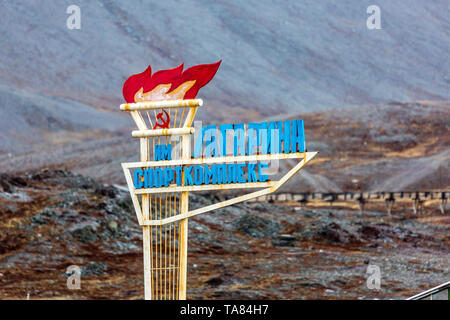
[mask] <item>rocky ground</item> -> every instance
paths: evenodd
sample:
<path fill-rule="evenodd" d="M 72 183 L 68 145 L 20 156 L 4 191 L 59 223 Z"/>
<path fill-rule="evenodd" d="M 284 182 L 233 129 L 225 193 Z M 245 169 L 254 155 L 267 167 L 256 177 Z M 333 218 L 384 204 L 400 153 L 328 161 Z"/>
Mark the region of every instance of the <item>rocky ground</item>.
<path fill-rule="evenodd" d="M 434 207 L 426 207 L 422 216 L 413 216 L 410 209 L 397 208 L 391 216 L 386 214 L 384 208 L 375 204 L 362 213 L 350 207 L 331 207 L 311 206 L 300 208 L 298 203 L 253 203 L 249 202 L 208 213 L 189 219 L 188 299 L 402 299 L 449 280 L 450 276 L 450 219 L 447 212 L 444 216 Z M 2 174 L 0 178 L 0 299 L 25 299 L 28 293 L 31 299 L 143 299 L 142 235 L 128 193 L 68 171 L 58 170 L 44 170 L 21 175 Z M 82 267 L 81 290 L 70 290 L 66 288 L 67 268 L 72 264 Z M 368 265 L 377 265 L 381 272 L 381 289 L 372 291 L 366 287 Z M 191 195 L 191 207 L 198 207 L 218 201 L 218 195 Z"/>

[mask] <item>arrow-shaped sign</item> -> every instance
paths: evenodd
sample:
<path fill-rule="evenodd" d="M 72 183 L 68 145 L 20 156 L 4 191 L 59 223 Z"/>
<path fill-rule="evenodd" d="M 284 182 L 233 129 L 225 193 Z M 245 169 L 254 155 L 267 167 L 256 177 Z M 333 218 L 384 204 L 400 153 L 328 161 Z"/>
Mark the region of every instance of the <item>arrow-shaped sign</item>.
<path fill-rule="evenodd" d="M 316 156 L 318 152 L 303 152 L 301 153 L 277 154 L 242 156 L 234 156 L 211 158 L 187 159 L 160 161 L 122 163 L 123 168 L 127 183 L 131 196 L 137 200 L 137 195 L 148 194 L 157 194 L 171 192 L 202 191 L 257 188 L 264 188 L 264 189 L 198 209 L 194 210 L 165 219 L 151 220 L 143 219 L 139 204 L 137 203 L 139 209 L 138 216 L 141 225 L 162 225 L 173 222 L 217 209 L 262 196 L 276 191 L 306 165 L 310 160 Z M 297 164 L 291 170 L 278 181 L 252 182 L 227 184 L 185 185 L 178 186 L 174 183 L 166 187 L 152 188 L 141 188 L 137 189 L 131 171 L 132 169 L 140 169 L 143 173 L 145 168 L 150 168 L 173 167 L 191 165 L 200 165 L 228 163 L 252 163 L 262 161 L 280 160 L 281 159 L 303 159 Z"/>

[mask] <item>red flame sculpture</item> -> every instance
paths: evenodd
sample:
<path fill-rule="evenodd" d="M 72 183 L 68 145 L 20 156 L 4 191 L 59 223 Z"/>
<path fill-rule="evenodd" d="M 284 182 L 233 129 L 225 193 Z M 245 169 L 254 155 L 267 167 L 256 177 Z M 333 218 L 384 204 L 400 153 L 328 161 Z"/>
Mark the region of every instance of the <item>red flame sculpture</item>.
<path fill-rule="evenodd" d="M 207 84 L 213 78 L 219 67 L 221 60 L 215 63 L 193 66 L 183 72 L 183 64 L 173 69 L 163 70 L 156 72 L 152 75 L 151 65 L 142 73 L 130 76 L 125 82 L 123 88 L 123 95 L 127 103 L 131 103 L 147 101 L 172 100 L 181 99 L 194 99 L 200 88 Z"/>

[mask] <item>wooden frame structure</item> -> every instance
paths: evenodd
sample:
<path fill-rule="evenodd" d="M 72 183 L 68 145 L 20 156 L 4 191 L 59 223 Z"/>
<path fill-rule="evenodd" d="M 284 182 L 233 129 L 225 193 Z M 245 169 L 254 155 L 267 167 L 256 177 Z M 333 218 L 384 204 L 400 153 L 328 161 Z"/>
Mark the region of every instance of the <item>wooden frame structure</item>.
<path fill-rule="evenodd" d="M 144 278 L 145 288 L 145 299 L 186 299 L 187 259 L 188 237 L 188 218 L 220 208 L 266 195 L 277 190 L 300 170 L 315 156 L 318 152 L 299 152 L 295 153 L 240 156 L 231 156 L 191 159 L 191 137 L 195 132 L 192 124 L 198 108 L 204 104 L 200 98 L 199 99 L 177 100 L 122 104 L 120 110 L 129 112 L 135 122 L 138 129 L 132 132 L 132 136 L 140 139 L 140 162 L 121 163 L 139 223 L 143 229 Z M 223 184 L 195 185 L 188 186 L 184 185 L 184 171 L 182 179 L 183 184 L 179 186 L 173 184 L 167 187 L 135 189 L 131 171 L 140 168 L 179 166 L 202 164 L 267 161 L 281 159 L 302 159 L 289 172 L 278 181 Z M 260 190 L 243 195 L 201 208 L 189 211 L 189 191 L 196 191 L 238 189 L 259 188 Z M 177 147 L 171 160 L 151 161 L 151 152 L 155 153 L 155 145 L 161 142 L 161 137 L 166 144 L 176 141 Z M 157 110 L 168 109 L 174 120 L 172 128 L 158 129 L 150 129 L 157 120 Z"/>

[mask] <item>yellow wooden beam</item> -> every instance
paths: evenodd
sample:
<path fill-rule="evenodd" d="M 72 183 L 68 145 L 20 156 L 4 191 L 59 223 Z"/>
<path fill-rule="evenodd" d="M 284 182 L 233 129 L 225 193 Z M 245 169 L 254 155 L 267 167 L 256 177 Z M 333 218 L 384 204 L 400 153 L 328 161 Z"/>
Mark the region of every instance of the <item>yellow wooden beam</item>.
<path fill-rule="evenodd" d="M 120 111 L 128 111 L 145 110 L 167 108 L 191 107 L 197 107 L 203 105 L 203 99 L 186 99 L 184 100 L 174 100 L 154 101 L 142 102 L 132 103 L 120 104 Z"/>

